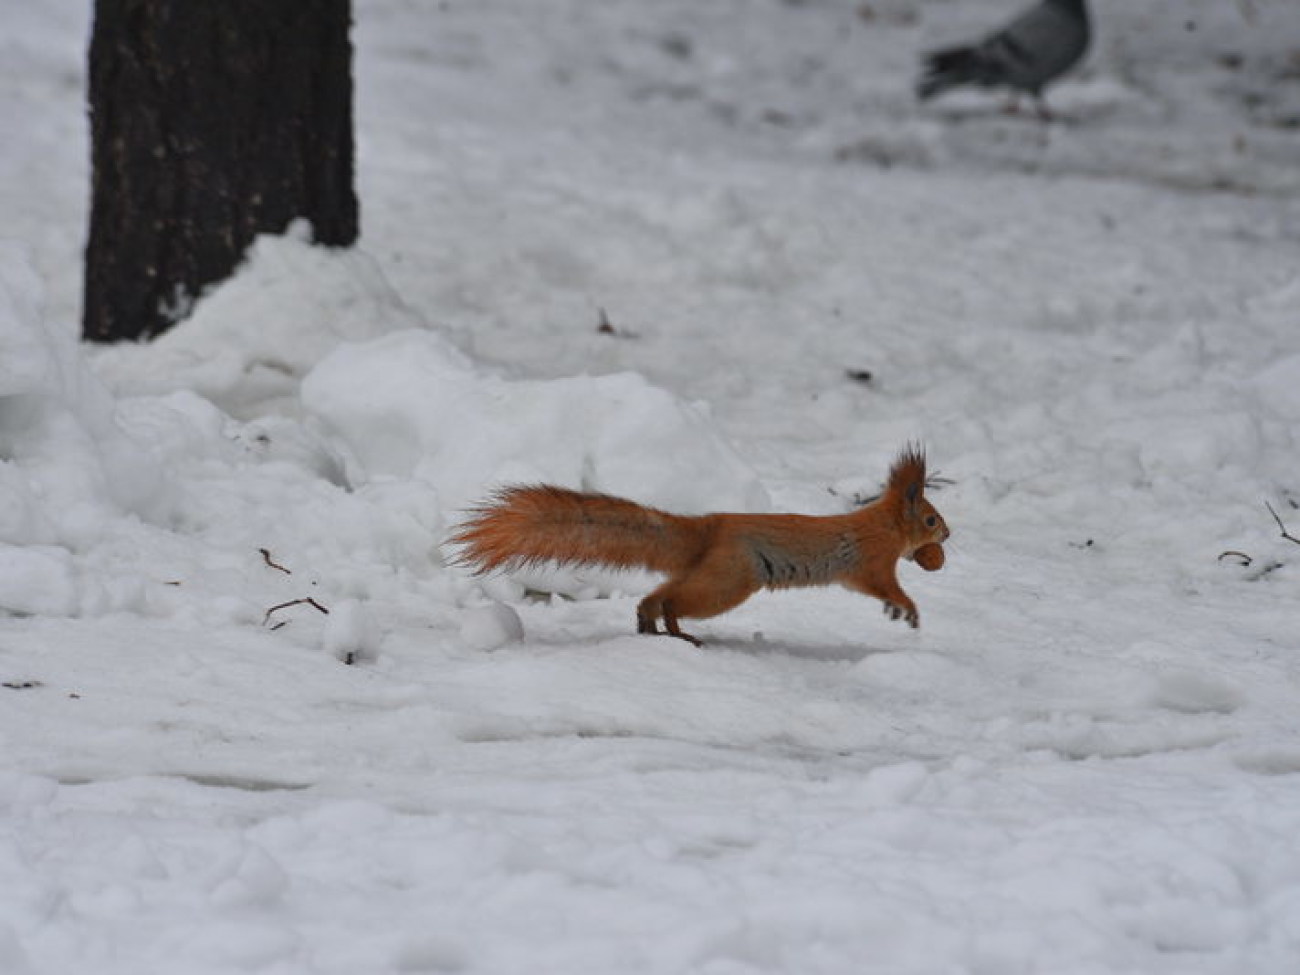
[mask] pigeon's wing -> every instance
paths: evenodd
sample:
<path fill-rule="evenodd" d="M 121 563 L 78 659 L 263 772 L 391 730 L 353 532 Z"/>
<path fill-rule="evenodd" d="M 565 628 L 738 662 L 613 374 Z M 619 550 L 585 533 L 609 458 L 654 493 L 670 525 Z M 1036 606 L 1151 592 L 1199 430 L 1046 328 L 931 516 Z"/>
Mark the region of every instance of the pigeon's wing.
<path fill-rule="evenodd" d="M 1086 50 L 1089 37 L 1089 26 L 1085 15 L 1051 3 L 1043 3 L 1022 13 L 1003 29 L 984 40 L 979 46 L 983 59 L 998 65 L 1004 84 L 1038 95 L 1043 86 L 1073 66 Z"/>
<path fill-rule="evenodd" d="M 1076 63 L 1088 46 L 1090 29 L 1085 9 L 1046 0 L 1020 14 L 1003 28 L 975 44 L 949 48 L 929 53 L 924 59 L 924 73 L 917 86 L 918 96 L 924 99 L 950 88 L 965 85 L 1014 88 L 1039 96 L 1043 87 Z"/>

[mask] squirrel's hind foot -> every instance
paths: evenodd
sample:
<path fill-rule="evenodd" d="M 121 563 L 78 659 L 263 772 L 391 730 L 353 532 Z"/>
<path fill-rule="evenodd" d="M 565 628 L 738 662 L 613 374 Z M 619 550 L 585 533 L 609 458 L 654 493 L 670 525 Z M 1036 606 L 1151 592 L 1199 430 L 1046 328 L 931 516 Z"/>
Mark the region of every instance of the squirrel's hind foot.
<path fill-rule="evenodd" d="M 656 616 L 643 607 L 638 609 L 637 616 L 637 630 L 639 634 L 656 635 L 665 635 L 677 638 L 689 643 L 696 647 L 702 647 L 702 641 L 694 636 L 681 630 L 678 624 L 677 617 L 666 601 L 659 609 L 664 622 L 664 632 L 658 628 Z"/>

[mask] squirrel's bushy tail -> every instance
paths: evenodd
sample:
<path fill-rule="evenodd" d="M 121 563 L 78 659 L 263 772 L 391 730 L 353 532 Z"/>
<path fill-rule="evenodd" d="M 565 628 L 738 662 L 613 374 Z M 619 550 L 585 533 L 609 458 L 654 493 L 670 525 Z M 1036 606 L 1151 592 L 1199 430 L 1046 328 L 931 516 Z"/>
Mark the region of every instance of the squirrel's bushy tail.
<path fill-rule="evenodd" d="M 579 492 L 545 485 L 507 487 L 473 511 L 473 516 L 455 530 L 449 541 L 459 549 L 455 561 L 482 573 L 546 563 L 644 569 L 672 573 L 687 567 L 698 558 L 705 545 L 705 519 L 674 515 L 611 496 Z"/>

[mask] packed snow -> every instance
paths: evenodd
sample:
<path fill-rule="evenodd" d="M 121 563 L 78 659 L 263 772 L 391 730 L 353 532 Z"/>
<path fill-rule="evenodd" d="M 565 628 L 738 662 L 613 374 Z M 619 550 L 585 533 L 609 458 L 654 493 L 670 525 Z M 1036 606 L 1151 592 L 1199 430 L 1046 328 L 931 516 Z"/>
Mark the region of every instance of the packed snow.
<path fill-rule="evenodd" d="M 1289 975 L 1300 970 L 1300 14 L 1294 0 L 1093 0 L 1097 37 L 1082 68 L 1047 94 L 1058 121 L 1006 113 L 997 93 L 959 92 L 918 107 L 911 90 L 921 50 L 978 36 L 1017 9 L 1005 0 L 355 0 L 361 243 L 346 252 L 312 248 L 302 226 L 259 240 L 234 278 L 199 297 L 193 317 L 152 344 L 92 349 L 77 340 L 88 181 L 84 75 L 88 3 L 8 0 L 0 66 L 0 843 L 0 971 L 7 973 L 751 973 Z M 611 492 L 674 510 L 844 511 L 876 492 L 895 452 L 923 440 L 937 475 L 931 496 L 954 532 L 942 572 L 900 568 L 923 622 L 916 633 L 842 589 L 760 594 L 730 614 L 692 625 L 705 647 L 634 634 L 634 605 L 652 577 L 567 570 L 478 578 L 453 565 L 444 541 L 467 507 L 509 481 L 544 481 Z"/>

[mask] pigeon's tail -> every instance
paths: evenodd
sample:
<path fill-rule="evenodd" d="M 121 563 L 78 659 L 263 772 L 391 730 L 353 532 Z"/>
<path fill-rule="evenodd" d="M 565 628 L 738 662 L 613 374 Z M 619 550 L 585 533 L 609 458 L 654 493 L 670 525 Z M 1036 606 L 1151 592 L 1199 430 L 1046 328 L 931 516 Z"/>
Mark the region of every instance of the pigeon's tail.
<path fill-rule="evenodd" d="M 931 52 L 925 56 L 923 72 L 916 86 L 917 95 L 923 102 L 951 88 L 966 85 L 989 87 L 1002 83 L 1005 72 L 999 61 L 989 56 L 983 45 L 957 47 Z"/>

